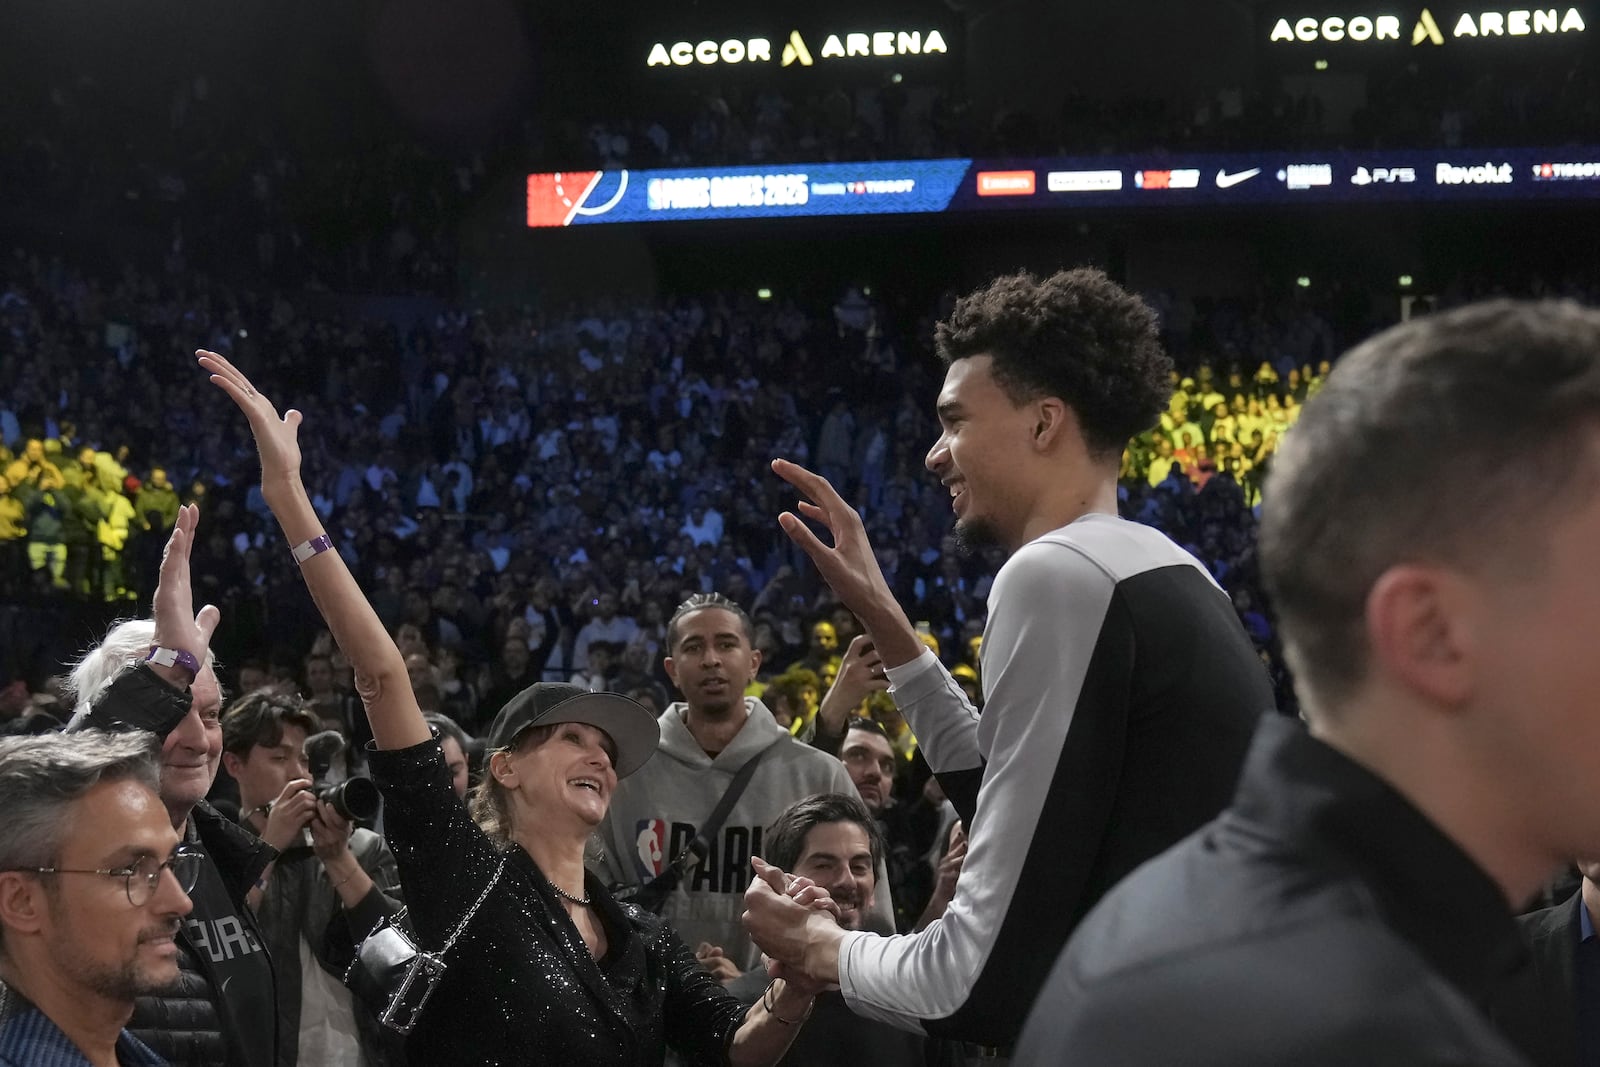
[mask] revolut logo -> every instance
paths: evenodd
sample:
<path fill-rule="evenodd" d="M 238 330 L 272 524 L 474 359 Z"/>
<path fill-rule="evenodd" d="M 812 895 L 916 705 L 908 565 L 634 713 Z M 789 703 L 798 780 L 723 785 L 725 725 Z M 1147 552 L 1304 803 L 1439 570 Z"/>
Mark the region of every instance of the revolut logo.
<path fill-rule="evenodd" d="M 1443 24 L 1450 26 L 1449 38 L 1521 37 L 1586 32 L 1586 24 L 1577 6 L 1564 9 L 1554 8 L 1462 12 L 1452 21 L 1447 18 Z M 1325 43 L 1402 40 L 1402 22 L 1397 15 L 1370 15 L 1287 18 L 1278 18 L 1268 38 L 1272 43 Z M 1420 12 L 1410 34 L 1411 45 L 1444 45 L 1447 39 L 1439 21 L 1426 6 Z"/>
<path fill-rule="evenodd" d="M 913 30 L 831 33 L 824 38 L 820 49 L 814 52 L 798 30 L 791 31 L 780 52 L 780 66 L 814 67 L 818 61 L 845 60 L 874 57 L 916 56 L 949 53 L 948 44 L 938 28 L 925 31 Z M 763 37 L 700 41 L 656 42 L 649 50 L 646 63 L 650 67 L 731 65 L 773 62 L 773 41 Z"/>
<path fill-rule="evenodd" d="M 1479 185 L 1510 184 L 1514 182 L 1511 163 L 1496 164 L 1491 162 L 1480 165 L 1468 166 L 1459 166 L 1440 162 L 1435 167 L 1435 184 L 1440 185 Z"/>

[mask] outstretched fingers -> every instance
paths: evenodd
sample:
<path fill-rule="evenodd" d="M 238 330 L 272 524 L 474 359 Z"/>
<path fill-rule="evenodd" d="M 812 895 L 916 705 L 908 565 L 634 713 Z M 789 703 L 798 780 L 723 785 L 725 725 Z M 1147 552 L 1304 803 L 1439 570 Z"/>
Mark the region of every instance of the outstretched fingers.
<path fill-rule="evenodd" d="M 821 541 L 799 517 L 790 512 L 780 513 L 778 521 L 780 526 L 789 538 L 809 556 L 815 564 L 822 565 L 831 549 Z"/>
<path fill-rule="evenodd" d="M 772 470 L 800 492 L 802 498 L 797 501 L 796 510 L 803 516 L 826 527 L 837 545 L 841 539 L 850 537 L 853 530 L 861 526 L 861 515 L 838 492 L 826 478 L 790 462 L 779 459 L 772 462 Z"/>
<path fill-rule="evenodd" d="M 192 529 L 192 523 L 186 528 L 184 520 L 189 507 L 185 506 L 180 511 L 163 552 L 160 567 L 159 585 L 177 578 L 180 573 L 186 573 Z"/>
<path fill-rule="evenodd" d="M 196 354 L 200 365 L 217 377 L 237 386 L 248 393 L 253 393 L 253 389 L 247 377 L 220 354 L 206 350 L 198 350 Z"/>
<path fill-rule="evenodd" d="M 200 366 L 210 372 L 210 381 L 227 393 L 246 415 L 251 417 L 265 413 L 276 420 L 277 416 L 275 407 L 257 392 L 247 377 L 223 357 L 218 354 L 202 350 L 197 354 Z"/>
<path fill-rule="evenodd" d="M 835 488 L 822 476 L 787 460 L 775 459 L 771 465 L 773 472 L 794 487 L 802 496 L 816 504 L 802 503 L 802 507 L 816 507 L 821 514 L 835 515 L 839 509 L 851 510 Z"/>
<path fill-rule="evenodd" d="M 198 505 L 187 504 L 180 507 L 167 543 L 163 551 L 160 567 L 158 584 L 187 587 L 189 574 L 189 564 L 194 543 L 199 514 Z"/>
<path fill-rule="evenodd" d="M 195 539 L 194 532 L 197 528 L 199 508 L 196 504 L 181 505 L 174 529 L 175 531 L 180 528 L 184 531 L 184 536 L 181 542 L 181 552 L 186 565 L 191 557 Z"/>

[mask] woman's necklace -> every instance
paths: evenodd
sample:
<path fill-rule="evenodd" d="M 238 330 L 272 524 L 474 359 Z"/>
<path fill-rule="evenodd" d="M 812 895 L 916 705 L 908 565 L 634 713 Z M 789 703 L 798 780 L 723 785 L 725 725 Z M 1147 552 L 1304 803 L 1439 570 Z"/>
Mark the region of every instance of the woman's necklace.
<path fill-rule="evenodd" d="M 591 899 L 587 894 L 580 898 L 569 894 L 564 891 L 552 881 L 550 883 L 551 887 L 558 897 L 567 902 L 574 905 L 586 907 L 591 906 Z"/>

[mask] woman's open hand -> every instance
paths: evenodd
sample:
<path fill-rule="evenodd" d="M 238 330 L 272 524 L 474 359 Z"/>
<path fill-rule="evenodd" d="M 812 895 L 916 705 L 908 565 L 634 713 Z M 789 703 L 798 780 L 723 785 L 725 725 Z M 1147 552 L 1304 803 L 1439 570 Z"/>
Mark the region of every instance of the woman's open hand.
<path fill-rule="evenodd" d="M 301 465 L 301 452 L 298 441 L 298 431 L 302 418 L 300 411 L 290 409 L 281 418 L 272 402 L 253 387 L 249 379 L 225 358 L 217 353 L 202 350 L 197 353 L 199 365 L 210 373 L 210 380 L 230 396 L 246 416 L 256 442 L 261 463 L 263 493 L 268 495 L 281 482 L 298 477 Z"/>

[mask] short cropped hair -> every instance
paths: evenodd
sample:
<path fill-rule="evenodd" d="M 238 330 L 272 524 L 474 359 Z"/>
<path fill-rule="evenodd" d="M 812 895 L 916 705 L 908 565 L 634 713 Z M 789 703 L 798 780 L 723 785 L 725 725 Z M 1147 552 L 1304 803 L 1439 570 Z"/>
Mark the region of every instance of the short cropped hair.
<path fill-rule="evenodd" d="M 1600 313 L 1571 303 L 1496 300 L 1428 316 L 1391 328 L 1355 348 L 1341 360 L 1278 448 L 1264 492 L 1260 545 L 1263 579 L 1280 620 L 1288 660 L 1314 712 L 1346 700 L 1365 675 L 1369 652 L 1364 615 L 1368 595 L 1383 572 L 1405 563 L 1441 564 L 1466 570 L 1537 571 L 1541 563 L 1538 539 L 1514 537 L 1585 505 L 1600 487 L 1600 471 L 1589 437 L 1600 425 Z"/>
<path fill-rule="evenodd" d="M 936 352 L 947 366 L 963 358 L 990 355 L 994 380 L 1013 403 L 1019 405 L 1044 397 L 1058 397 L 1073 409 L 1089 449 L 1096 456 L 1120 455 L 1129 439 L 1153 426 L 1169 401 L 1173 363 L 1160 344 L 1157 316 L 1143 301 L 1092 267 L 1061 271 L 1042 280 L 1027 272 L 1003 276 L 957 301 L 949 317 L 936 326 Z"/>
<path fill-rule="evenodd" d="M 804 853 L 806 837 L 816 826 L 844 822 L 854 823 L 862 827 L 868 838 L 875 871 L 880 867 L 884 849 L 882 834 L 867 808 L 857 795 L 840 793 L 823 793 L 804 798 L 784 810 L 767 830 L 763 839 L 764 860 L 789 873 Z"/>
<path fill-rule="evenodd" d="M 686 616 L 700 610 L 713 608 L 730 612 L 738 618 L 743 633 L 748 644 L 754 647 L 754 625 L 748 613 L 735 602 L 719 593 L 695 593 L 680 604 L 669 619 L 666 629 L 666 647 L 669 654 L 675 650 L 680 636 L 679 623 Z"/>
<path fill-rule="evenodd" d="M 248 693 L 238 699 L 222 716 L 221 723 L 224 751 L 246 759 L 251 751 L 258 746 L 275 747 L 282 743 L 285 727 L 298 726 L 308 738 L 324 730 L 322 722 L 303 698 L 262 689 Z"/>
<path fill-rule="evenodd" d="M 846 732 L 859 731 L 876 734 L 892 745 L 893 741 L 882 724 L 873 719 L 859 716 L 852 716 L 846 724 Z"/>
<path fill-rule="evenodd" d="M 140 731 L 113 734 L 95 730 L 85 730 L 74 733 L 0 737 L 0 812 L 4 812 L 6 831 L 0 838 L 0 870 L 54 866 L 69 830 L 67 809 L 102 781 L 134 780 L 159 793 L 159 743 L 153 734 Z"/>

